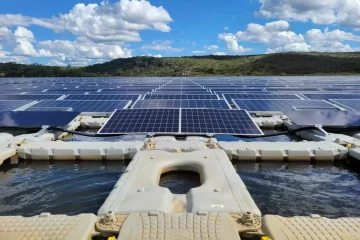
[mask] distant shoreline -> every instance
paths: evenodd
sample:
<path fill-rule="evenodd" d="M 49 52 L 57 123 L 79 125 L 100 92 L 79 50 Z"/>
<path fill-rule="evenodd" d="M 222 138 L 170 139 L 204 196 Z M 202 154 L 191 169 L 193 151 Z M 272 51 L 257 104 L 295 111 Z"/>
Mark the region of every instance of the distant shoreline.
<path fill-rule="evenodd" d="M 217 76 L 352 76 L 360 75 L 360 52 L 348 53 L 312 53 L 282 53 L 262 55 L 230 56 L 215 56 L 169 57 L 160 58 L 148 57 L 138 57 L 118 59 L 103 63 L 84 67 L 75 67 L 69 66 L 65 67 L 51 66 L 47 66 L 36 64 L 27 65 L 14 63 L 0 63 L 0 76 L 3 77 L 169 77 L 192 76 L 196 77 Z"/>

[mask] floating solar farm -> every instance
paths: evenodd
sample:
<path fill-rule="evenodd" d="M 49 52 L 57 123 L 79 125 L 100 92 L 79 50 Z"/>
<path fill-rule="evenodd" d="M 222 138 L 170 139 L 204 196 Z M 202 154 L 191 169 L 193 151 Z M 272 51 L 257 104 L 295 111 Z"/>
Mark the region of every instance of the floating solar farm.
<path fill-rule="evenodd" d="M 252 118 L 257 114 L 290 114 L 294 122 L 302 122 L 299 116 L 312 111 L 333 112 L 345 112 L 349 115 L 360 110 L 360 83 L 356 77 L 208 77 L 182 78 L 166 77 L 168 78 L 3 78 L 0 84 L 0 112 L 31 112 L 36 118 L 36 112 L 51 112 L 59 117 L 66 112 L 73 112 L 82 115 L 110 118 L 100 130 L 99 134 L 165 133 L 174 134 L 222 134 L 245 135 L 259 135 L 263 133 Z"/>

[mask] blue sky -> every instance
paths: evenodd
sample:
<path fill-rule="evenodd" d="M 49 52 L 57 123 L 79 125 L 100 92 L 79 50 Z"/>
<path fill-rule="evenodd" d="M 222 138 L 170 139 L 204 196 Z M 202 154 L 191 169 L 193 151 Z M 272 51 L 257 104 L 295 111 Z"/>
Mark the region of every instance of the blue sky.
<path fill-rule="evenodd" d="M 3 3 L 0 12 L 0 62 L 39 63 L 49 65 L 71 65 L 76 66 L 108 61 L 112 59 L 144 55 L 158 57 L 200 55 L 240 55 L 295 51 L 308 52 L 312 51 L 327 52 L 347 52 L 360 50 L 360 0 L 324 0 L 320 1 L 306 0 L 238 0 L 219 1 L 211 0 L 182 1 L 168 0 L 153 0 L 149 1 L 129 0 L 110 1 L 82 0 L 53 1 L 45 0 L 11 0 Z"/>

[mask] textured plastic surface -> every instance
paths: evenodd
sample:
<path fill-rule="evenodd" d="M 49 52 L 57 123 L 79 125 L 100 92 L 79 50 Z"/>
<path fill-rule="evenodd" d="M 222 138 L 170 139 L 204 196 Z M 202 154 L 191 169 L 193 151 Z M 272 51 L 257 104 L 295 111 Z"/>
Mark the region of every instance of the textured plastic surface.
<path fill-rule="evenodd" d="M 215 212 L 201 215 L 191 213 L 185 214 L 157 214 L 153 215 L 145 213 L 139 214 L 130 214 L 126 219 L 122 227 L 118 238 L 122 240 L 139 239 L 148 239 L 159 240 L 163 239 L 170 240 L 176 240 L 180 239 L 185 240 L 209 240 L 213 239 L 222 240 L 240 240 L 238 232 L 229 214 L 227 213 L 220 213 Z"/>
<path fill-rule="evenodd" d="M 300 160 L 332 160 L 343 159 L 347 157 L 348 149 L 335 143 L 323 141 L 325 142 L 219 142 L 219 147 L 224 150 L 232 160 L 283 160 L 285 159 L 293 161 Z"/>
<path fill-rule="evenodd" d="M 263 226 L 262 230 L 273 240 L 344 240 L 356 240 L 360 239 L 360 218 L 349 218 L 329 219 L 315 215 L 308 217 L 296 217 L 288 218 L 272 215 L 267 215 L 263 217 Z"/>
<path fill-rule="evenodd" d="M 131 141 L 117 142 L 66 142 L 58 141 L 56 142 L 39 142 L 29 143 L 19 147 L 17 151 L 20 158 L 25 159 L 44 160 L 48 160 L 52 159 L 57 160 L 73 160 L 77 159 L 84 160 L 116 160 L 131 159 L 143 146 L 143 142 L 139 141 L 129 142 Z"/>
<path fill-rule="evenodd" d="M 93 214 L 83 214 L 75 216 L 57 215 L 51 215 L 46 213 L 41 215 L 27 218 L 19 216 L 0 217 L 0 239 L 3 240 L 53 240 L 90 240 L 91 236 L 94 232 L 94 228 L 97 217 Z"/>
<path fill-rule="evenodd" d="M 16 149 L 14 148 L 0 148 L 0 165 L 2 165 L 5 160 L 15 155 L 16 153 Z"/>
<path fill-rule="evenodd" d="M 101 216 L 112 210 L 115 214 L 127 214 L 135 212 L 156 212 L 165 213 L 182 212 L 180 213 L 190 212 L 195 213 L 199 211 L 242 213 L 248 211 L 252 212 L 255 216 L 261 216 L 260 211 L 254 202 L 244 184 L 237 173 L 223 150 L 215 149 L 217 150 L 200 150 L 184 153 L 170 153 L 165 151 L 155 150 L 150 150 L 138 152 L 98 212 Z M 185 170 L 199 172 L 202 185 L 199 187 L 191 189 L 187 194 L 172 194 L 169 189 L 158 186 L 161 173 L 176 170 Z"/>
<path fill-rule="evenodd" d="M 179 151 L 191 151 L 201 149 L 206 149 L 207 147 L 205 143 L 204 142 L 196 141 L 157 141 L 154 148 L 158 150 L 162 150 L 174 152 Z"/>

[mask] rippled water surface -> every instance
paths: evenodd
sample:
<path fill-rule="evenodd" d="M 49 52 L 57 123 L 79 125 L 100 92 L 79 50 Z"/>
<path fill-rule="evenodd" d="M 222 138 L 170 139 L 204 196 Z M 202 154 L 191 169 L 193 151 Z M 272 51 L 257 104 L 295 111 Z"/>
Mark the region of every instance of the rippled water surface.
<path fill-rule="evenodd" d="M 290 216 L 316 214 L 331 218 L 344 217 L 360 217 L 360 175 L 347 169 L 342 166 L 335 167 L 328 164 L 320 166 L 308 165 L 308 163 L 292 163 L 285 165 L 279 163 L 251 164 L 241 163 L 235 165 L 240 176 L 246 185 L 250 193 L 263 214 L 275 214 L 285 216 Z"/>
<path fill-rule="evenodd" d="M 76 164 L 69 162 L 55 162 L 52 166 L 46 162 L 33 161 L 32 163 L 21 162 L 18 166 L 5 165 L 0 167 L 0 215 L 17 215 L 30 216 L 46 212 L 54 214 L 66 214 L 73 215 L 81 213 L 96 213 L 125 169 L 124 165 L 120 162 L 108 162 L 104 164 L 97 162 L 83 162 Z M 263 214 L 277 214 L 285 216 L 306 215 L 313 213 L 332 218 L 353 216 L 360 217 L 360 179 L 358 174 L 349 170 L 342 166 L 333 167 L 331 163 L 319 165 L 310 165 L 306 163 L 290 163 L 286 165 L 279 163 L 264 163 L 260 164 L 237 162 L 233 164 Z M 196 187 L 198 183 L 197 178 L 182 176 L 182 180 L 176 181 L 177 175 L 167 175 L 162 180 L 162 185 L 173 189 L 172 191 L 182 193 L 188 191 L 189 186 Z"/>
<path fill-rule="evenodd" d="M 106 198 L 121 175 L 124 169 L 123 165 L 119 163 L 103 165 L 99 163 L 89 162 L 79 164 L 79 165 L 68 162 L 49 165 L 48 162 L 34 162 L 30 164 L 23 162 L 17 167 L 4 166 L 0 167 L 0 215 L 16 215 L 31 216 L 45 212 L 49 212 L 53 214 L 66 214 L 73 215 L 81 213 L 96 213 Z"/>

